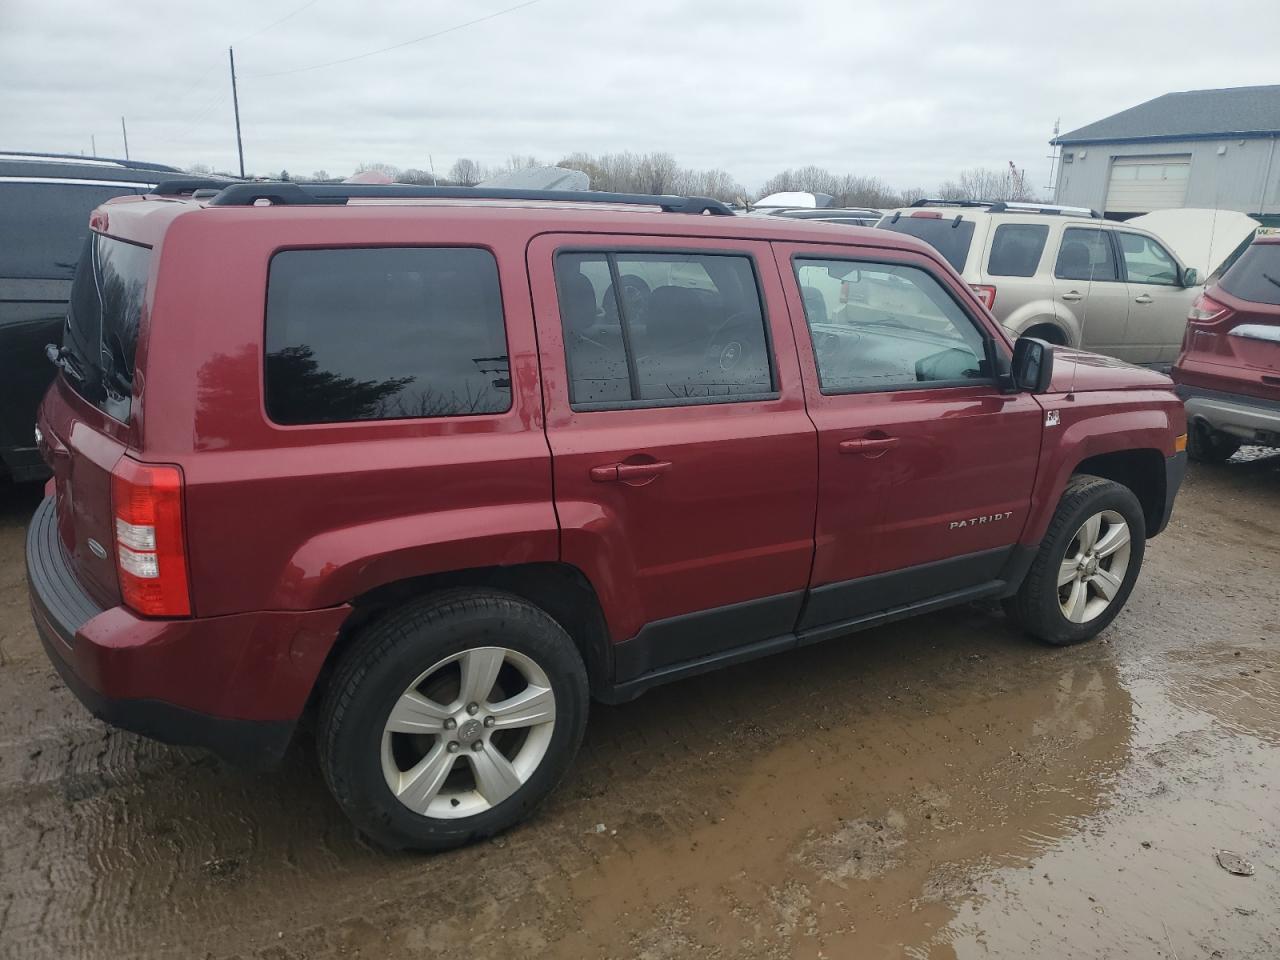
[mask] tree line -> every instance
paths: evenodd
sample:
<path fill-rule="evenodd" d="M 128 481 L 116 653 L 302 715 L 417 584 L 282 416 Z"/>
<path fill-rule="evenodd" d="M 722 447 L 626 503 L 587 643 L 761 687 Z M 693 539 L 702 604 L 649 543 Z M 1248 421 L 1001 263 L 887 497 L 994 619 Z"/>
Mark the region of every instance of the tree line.
<path fill-rule="evenodd" d="M 760 188 L 751 191 L 722 168 L 698 169 L 684 167 L 671 154 L 663 152 L 591 154 L 577 151 L 554 161 L 554 165 L 586 173 L 593 191 L 703 196 L 737 204 L 750 203 L 772 193 L 792 191 L 829 194 L 836 206 L 886 209 L 906 205 L 925 197 L 953 200 L 1037 200 L 1036 191 L 1028 185 L 1025 173 L 1010 164 L 1007 169 L 970 168 L 932 189 L 921 187 L 897 189 L 878 177 L 836 172 L 814 165 L 786 169 L 768 178 Z M 402 168 L 383 163 L 361 163 L 354 173 L 378 172 L 399 183 L 473 186 L 498 175 L 523 168 L 552 165 L 530 155 L 513 155 L 501 164 L 487 165 L 468 157 L 459 158 L 444 174 L 416 167 Z M 307 178 L 298 178 L 283 170 L 269 177 L 281 179 L 305 179 L 315 182 L 336 182 L 342 179 L 319 169 Z M 209 168 L 195 164 L 188 172 L 209 173 Z"/>

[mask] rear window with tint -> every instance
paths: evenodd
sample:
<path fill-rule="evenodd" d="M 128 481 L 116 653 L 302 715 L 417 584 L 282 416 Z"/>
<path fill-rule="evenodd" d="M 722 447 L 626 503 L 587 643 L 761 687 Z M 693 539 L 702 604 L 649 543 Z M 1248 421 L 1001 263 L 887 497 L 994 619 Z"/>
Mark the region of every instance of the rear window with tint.
<path fill-rule="evenodd" d="M 880 222 L 880 227 L 913 236 L 926 241 L 935 248 L 955 270 L 963 271 L 974 233 L 974 222 L 967 220 L 959 220 L 955 217 L 938 218 L 903 215 L 895 221 L 890 217 Z"/>
<path fill-rule="evenodd" d="M 135 194 L 135 190 L 127 186 L 0 182 L 0 277 L 14 279 L 72 279 L 84 240 L 89 231 L 88 220 L 93 209 L 112 197 Z"/>
<path fill-rule="evenodd" d="M 1221 278 L 1218 285 L 1229 293 L 1241 299 L 1253 302 L 1280 305 L 1280 243 L 1255 243 L 1248 247 L 1235 263 Z"/>
<path fill-rule="evenodd" d="M 123 422 L 128 419 L 134 378 L 134 363 L 152 253 L 151 248 L 92 233 L 85 241 L 73 283 L 64 332 L 64 371 L 75 389 L 109 415 Z"/>
<path fill-rule="evenodd" d="M 497 263 L 489 251 L 473 248 L 379 248 L 284 251 L 272 258 L 269 278 L 266 331 L 266 407 L 272 421 L 291 424 L 492 414 L 511 408 L 511 387 Z"/>
<path fill-rule="evenodd" d="M 1043 224 L 1004 223 L 997 226 L 995 230 L 988 262 L 988 274 L 995 276 L 1030 277 L 1035 275 L 1048 236 L 1048 226 Z"/>

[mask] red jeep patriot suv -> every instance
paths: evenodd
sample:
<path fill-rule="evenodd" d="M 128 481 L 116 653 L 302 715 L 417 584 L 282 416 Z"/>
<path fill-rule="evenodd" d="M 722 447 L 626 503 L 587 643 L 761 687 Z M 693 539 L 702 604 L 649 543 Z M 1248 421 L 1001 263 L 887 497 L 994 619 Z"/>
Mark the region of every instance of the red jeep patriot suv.
<path fill-rule="evenodd" d="M 303 712 L 315 710 L 319 756 L 334 796 L 359 828 L 388 846 L 437 850 L 491 834 L 523 818 L 566 772 L 582 737 L 590 697 L 620 703 L 653 685 L 976 598 L 998 598 L 1029 632 L 1055 645 L 1090 639 L 1120 612 L 1140 571 L 1146 540 L 1164 529 L 1185 466 L 1185 415 L 1167 377 L 1108 359 L 1021 339 L 1016 346 L 932 246 L 892 232 L 733 214 L 719 202 L 675 197 L 253 182 L 183 197 L 166 190 L 101 205 L 75 279 L 62 348 L 48 351 L 61 370 L 39 413 L 38 444 L 55 475 L 29 529 L 27 555 L 33 616 L 54 665 L 96 716 L 127 729 L 261 765 L 280 759 Z"/>

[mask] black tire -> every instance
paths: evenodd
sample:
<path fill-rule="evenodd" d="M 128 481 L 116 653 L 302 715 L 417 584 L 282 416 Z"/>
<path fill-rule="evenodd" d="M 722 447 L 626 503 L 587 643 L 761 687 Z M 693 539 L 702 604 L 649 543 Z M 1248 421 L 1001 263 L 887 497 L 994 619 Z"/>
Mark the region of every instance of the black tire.
<path fill-rule="evenodd" d="M 1243 443 L 1229 434 L 1214 430 L 1205 423 L 1197 421 L 1189 424 L 1188 435 L 1188 458 L 1201 463 L 1221 464 L 1230 458 Z"/>
<path fill-rule="evenodd" d="M 1028 633 L 1051 645 L 1064 646 L 1089 640 L 1106 628 L 1124 606 L 1140 572 L 1145 550 L 1145 520 L 1141 506 L 1133 492 L 1118 483 L 1091 475 L 1076 475 L 1068 483 L 1034 561 L 1018 592 L 1003 603 L 1006 613 Z M 1120 586 L 1104 611 L 1085 623 L 1074 623 L 1064 614 L 1059 597 L 1058 572 L 1084 521 L 1103 511 L 1113 511 L 1123 517 L 1130 531 L 1128 564 Z"/>
<path fill-rule="evenodd" d="M 387 848 L 440 851 L 493 835 L 521 821 L 552 790 L 570 766 L 582 740 L 588 712 L 588 682 L 582 658 L 564 629 L 541 609 L 516 596 L 493 590 L 454 590 L 431 595 L 397 608 L 365 630 L 341 657 L 320 707 L 317 743 L 324 776 L 336 800 L 357 828 Z M 382 734 L 392 707 L 417 676 L 446 658 L 471 648 L 501 646 L 530 658 L 546 674 L 555 698 L 555 718 L 548 747 L 527 780 L 503 801 L 473 815 L 457 818 L 423 816 L 399 801 L 382 774 Z"/>

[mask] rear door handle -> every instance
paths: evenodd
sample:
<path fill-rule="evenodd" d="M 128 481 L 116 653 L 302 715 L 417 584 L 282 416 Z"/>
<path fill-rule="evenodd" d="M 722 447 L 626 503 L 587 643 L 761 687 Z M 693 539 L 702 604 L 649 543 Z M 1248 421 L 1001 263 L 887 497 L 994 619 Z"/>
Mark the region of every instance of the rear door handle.
<path fill-rule="evenodd" d="M 1075 291 L 1070 291 L 1070 292 L 1062 294 L 1060 298 L 1064 301 L 1073 302 L 1079 301 L 1083 299 L 1083 295 Z"/>
<path fill-rule="evenodd" d="M 838 445 L 838 449 L 841 454 L 862 454 L 871 458 L 881 456 L 889 449 L 897 445 L 899 439 L 892 437 L 884 438 L 860 438 L 841 441 Z"/>
<path fill-rule="evenodd" d="M 1145 293 L 1135 298 L 1134 302 L 1141 304 L 1148 304 L 1153 302 L 1153 298 L 1149 295 Z"/>
<path fill-rule="evenodd" d="M 646 463 L 617 463 L 589 468 L 589 475 L 592 480 L 598 482 L 630 482 L 651 480 L 669 471 L 672 467 L 671 461 L 654 461 Z"/>

